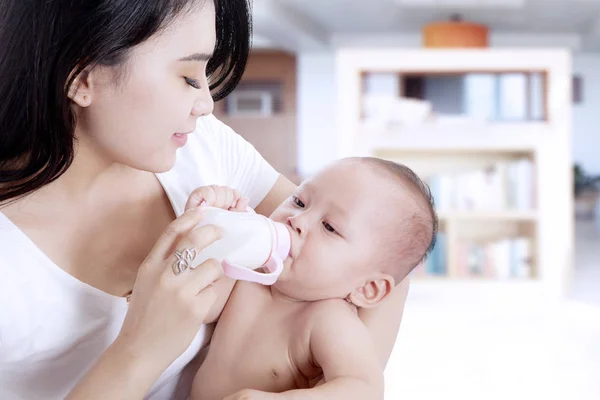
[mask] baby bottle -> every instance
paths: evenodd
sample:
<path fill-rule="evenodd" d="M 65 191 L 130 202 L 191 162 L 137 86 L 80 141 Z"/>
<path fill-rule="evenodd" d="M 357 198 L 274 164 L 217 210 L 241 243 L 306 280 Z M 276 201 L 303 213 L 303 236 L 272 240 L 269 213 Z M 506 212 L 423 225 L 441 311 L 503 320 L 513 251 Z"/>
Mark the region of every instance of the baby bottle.
<path fill-rule="evenodd" d="M 222 237 L 198 253 L 194 263 L 194 267 L 211 258 L 215 259 L 221 262 L 226 276 L 234 279 L 260 283 L 264 285 L 270 285 L 276 282 L 283 269 L 283 262 L 289 254 L 291 243 L 290 233 L 284 224 L 279 223 L 251 211 L 247 212 L 234 212 L 208 206 L 203 212 L 204 216 L 202 222 L 197 226 L 216 225 L 221 229 Z M 254 270 L 262 268 L 267 272 L 262 273 Z"/>

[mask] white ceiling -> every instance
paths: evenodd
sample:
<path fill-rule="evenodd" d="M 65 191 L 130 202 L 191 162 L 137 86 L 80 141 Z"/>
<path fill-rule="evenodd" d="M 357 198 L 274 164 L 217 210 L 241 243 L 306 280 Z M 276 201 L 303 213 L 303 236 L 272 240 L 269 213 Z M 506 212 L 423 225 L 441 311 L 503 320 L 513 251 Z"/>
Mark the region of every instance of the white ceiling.
<path fill-rule="evenodd" d="M 419 33 L 422 26 L 432 21 L 448 19 L 452 13 L 461 13 L 463 19 L 488 25 L 493 33 L 552 35 L 569 34 L 579 36 L 587 50 L 600 50 L 600 0 L 254 0 L 255 30 L 263 45 L 267 43 L 290 50 L 298 51 L 329 47 L 335 35 L 391 35 Z"/>

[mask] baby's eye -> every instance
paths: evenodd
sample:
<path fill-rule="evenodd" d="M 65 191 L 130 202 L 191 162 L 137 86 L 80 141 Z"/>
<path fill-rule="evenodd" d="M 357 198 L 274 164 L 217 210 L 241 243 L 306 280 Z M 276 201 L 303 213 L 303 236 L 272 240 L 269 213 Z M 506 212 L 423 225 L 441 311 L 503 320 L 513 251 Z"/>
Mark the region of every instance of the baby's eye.
<path fill-rule="evenodd" d="M 200 89 L 200 84 L 198 80 L 187 77 L 184 77 L 185 82 L 190 86 L 196 89 Z"/>
<path fill-rule="evenodd" d="M 323 225 L 326 230 L 333 233 L 337 233 L 335 229 L 328 223 L 324 221 L 323 220 Z"/>
<path fill-rule="evenodd" d="M 295 205 L 301 208 L 304 208 L 305 206 L 305 205 L 297 196 L 293 196 L 293 201 Z"/>

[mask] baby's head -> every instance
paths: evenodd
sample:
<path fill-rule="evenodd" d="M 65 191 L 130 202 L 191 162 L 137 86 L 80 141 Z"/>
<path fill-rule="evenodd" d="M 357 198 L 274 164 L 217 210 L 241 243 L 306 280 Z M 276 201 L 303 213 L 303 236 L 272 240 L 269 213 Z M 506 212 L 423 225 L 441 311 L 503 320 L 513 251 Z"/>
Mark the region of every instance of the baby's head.
<path fill-rule="evenodd" d="M 426 257 L 433 247 L 437 230 L 437 218 L 429 188 L 409 168 L 389 161 L 373 158 L 348 158 L 335 163 L 301 185 L 296 193 L 278 207 L 270 218 L 286 224 L 292 233 L 292 247 L 290 257 L 286 261 L 284 270 L 274 287 L 287 296 L 296 299 L 310 301 L 333 298 L 345 298 L 359 307 L 374 307 Z"/>

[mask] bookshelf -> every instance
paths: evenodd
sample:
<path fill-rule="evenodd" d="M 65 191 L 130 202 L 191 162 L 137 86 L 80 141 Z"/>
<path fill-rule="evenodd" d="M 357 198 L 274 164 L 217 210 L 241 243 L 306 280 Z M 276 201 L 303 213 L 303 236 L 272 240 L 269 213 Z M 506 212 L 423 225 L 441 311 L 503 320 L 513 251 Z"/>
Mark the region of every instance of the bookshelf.
<path fill-rule="evenodd" d="M 573 218 L 571 142 L 571 59 L 568 51 L 557 49 L 401 49 L 339 48 L 336 55 L 337 101 L 337 157 L 374 156 L 405 163 L 430 184 L 437 205 L 440 222 L 438 245 L 428 262 L 413 272 L 413 280 L 430 279 L 443 281 L 464 280 L 505 284 L 526 282 L 545 288 L 549 293 L 561 295 L 568 289 L 573 265 Z M 368 78 L 382 75 L 385 84 L 378 83 L 389 98 L 398 100 L 435 92 L 445 98 L 424 98 L 393 107 L 371 93 Z M 441 83 L 476 93 L 488 87 L 489 98 L 445 90 Z M 451 115 L 438 110 L 453 110 L 462 107 L 466 109 Z M 516 88 L 522 87 L 522 96 L 511 95 Z M 409 118 L 394 120 L 395 116 L 404 113 Z M 481 111 L 489 113 L 483 119 Z M 421 112 L 422 118 L 412 118 Z M 380 103 L 368 103 L 374 99 Z"/>

